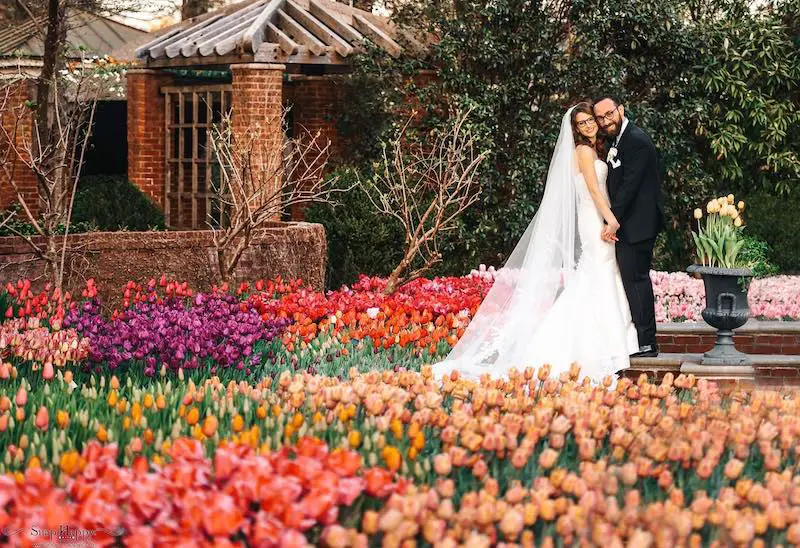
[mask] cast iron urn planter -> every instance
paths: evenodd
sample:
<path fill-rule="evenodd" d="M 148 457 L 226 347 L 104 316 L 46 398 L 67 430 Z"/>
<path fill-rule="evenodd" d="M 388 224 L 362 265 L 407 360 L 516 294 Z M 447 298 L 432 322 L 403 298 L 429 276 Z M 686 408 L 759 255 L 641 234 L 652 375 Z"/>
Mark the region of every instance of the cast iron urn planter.
<path fill-rule="evenodd" d="M 707 323 L 717 329 L 717 339 L 714 347 L 705 353 L 702 365 L 745 365 L 750 363 L 749 357 L 735 348 L 733 338 L 734 330 L 744 325 L 750 317 L 747 290 L 749 279 L 752 275 L 752 270 L 745 268 L 727 268 L 692 265 L 687 268 L 687 273 L 700 275 L 704 282 L 706 297 L 706 307 L 702 312 L 702 316 Z"/>

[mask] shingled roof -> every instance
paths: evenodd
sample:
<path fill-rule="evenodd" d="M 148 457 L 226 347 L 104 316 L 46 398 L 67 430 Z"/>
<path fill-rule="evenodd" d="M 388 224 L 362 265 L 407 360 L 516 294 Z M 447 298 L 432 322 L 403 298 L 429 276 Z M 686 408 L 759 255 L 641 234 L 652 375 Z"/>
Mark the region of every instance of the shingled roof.
<path fill-rule="evenodd" d="M 67 42 L 72 47 L 68 55 L 76 57 L 80 48 L 90 55 L 107 55 L 127 42 L 147 35 L 147 33 L 105 17 L 81 10 L 73 9 L 68 14 L 68 23 Z M 19 56 L 29 58 L 41 58 L 43 54 L 43 46 L 44 40 L 40 29 L 46 28 L 46 18 L 40 17 L 35 20 L 30 18 L 20 23 L 5 22 L 5 27 L 0 30 L 0 56 Z"/>
<path fill-rule="evenodd" d="M 136 59 L 150 66 L 201 65 L 252 62 L 270 62 L 304 64 L 344 64 L 350 55 L 361 48 L 365 40 L 369 40 L 393 56 L 400 56 L 401 46 L 395 41 L 394 30 L 385 18 L 329 0 L 251 0 L 219 10 L 168 29 L 157 38 L 137 49 Z"/>

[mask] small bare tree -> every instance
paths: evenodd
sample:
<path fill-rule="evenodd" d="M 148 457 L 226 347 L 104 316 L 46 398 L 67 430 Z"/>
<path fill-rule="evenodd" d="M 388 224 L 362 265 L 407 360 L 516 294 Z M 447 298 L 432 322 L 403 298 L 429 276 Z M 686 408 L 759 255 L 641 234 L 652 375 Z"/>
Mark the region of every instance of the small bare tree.
<path fill-rule="evenodd" d="M 12 97 L 19 92 L 18 86 L 24 85 L 24 77 L 8 80 L 0 89 L 0 112 L 4 118 L 0 128 L 0 173 L 2 185 L 10 189 L 10 193 L 21 208 L 24 219 L 42 241 L 9 226 L 9 230 L 25 241 L 36 258 L 45 263 L 45 276 L 51 279 L 55 287 L 63 290 L 67 241 L 77 184 L 80 177 L 85 154 L 89 144 L 97 101 L 107 88 L 104 78 L 97 78 L 91 63 L 79 62 L 70 69 L 65 69 L 50 81 L 50 100 L 53 119 L 47 130 L 43 129 L 33 103 L 12 106 Z M 30 170 L 37 181 L 37 196 L 31 197 L 19 183 L 17 176 L 21 169 Z"/>
<path fill-rule="evenodd" d="M 489 152 L 476 152 L 476 140 L 466 123 L 470 111 L 456 114 L 445 131 L 431 134 L 426 142 L 416 142 L 406 138 L 413 115 L 390 144 L 384 144 L 382 158 L 371 180 L 359 180 L 360 186 L 378 212 L 396 218 L 404 229 L 405 247 L 402 259 L 388 277 L 385 293 L 390 294 L 400 286 L 421 276 L 442 260 L 439 250 L 442 235 L 457 228 L 460 215 L 478 200 L 480 190 L 478 168 Z M 420 263 L 419 267 L 412 270 L 413 265 Z"/>
<path fill-rule="evenodd" d="M 336 177 L 325 178 L 325 172 L 329 156 L 330 141 L 321 139 L 319 132 L 312 134 L 306 131 L 296 138 L 284 138 L 277 145 L 275 128 L 283 128 L 287 111 L 283 110 L 279 118 L 246 128 L 234 128 L 229 114 L 212 130 L 211 143 L 220 167 L 220 181 L 213 183 L 217 210 L 209 216 L 209 225 L 213 232 L 213 243 L 215 248 L 217 277 L 219 283 L 233 281 L 236 267 L 244 252 L 250 247 L 254 234 L 272 221 L 280 220 L 283 212 L 293 206 L 314 203 L 332 203 L 333 194 L 347 189 L 335 188 Z"/>

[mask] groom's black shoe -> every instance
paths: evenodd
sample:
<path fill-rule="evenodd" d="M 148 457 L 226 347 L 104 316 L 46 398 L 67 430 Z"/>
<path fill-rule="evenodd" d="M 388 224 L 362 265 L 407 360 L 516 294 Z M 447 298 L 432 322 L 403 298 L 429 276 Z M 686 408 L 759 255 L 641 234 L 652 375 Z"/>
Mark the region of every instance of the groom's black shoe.
<path fill-rule="evenodd" d="M 645 345 L 639 347 L 639 351 L 635 353 L 630 355 L 631 358 L 650 357 L 656 357 L 659 355 L 659 351 L 657 345 Z"/>

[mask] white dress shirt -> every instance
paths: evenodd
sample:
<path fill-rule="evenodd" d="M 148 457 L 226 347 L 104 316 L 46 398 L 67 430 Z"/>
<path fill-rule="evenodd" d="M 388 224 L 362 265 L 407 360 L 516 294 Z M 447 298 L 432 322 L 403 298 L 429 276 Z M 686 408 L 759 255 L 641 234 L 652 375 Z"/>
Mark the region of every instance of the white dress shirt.
<path fill-rule="evenodd" d="M 628 120 L 626 116 L 622 122 L 621 128 L 617 136 L 615 141 L 614 146 L 617 147 L 622 135 L 624 132 L 628 124 Z"/>

